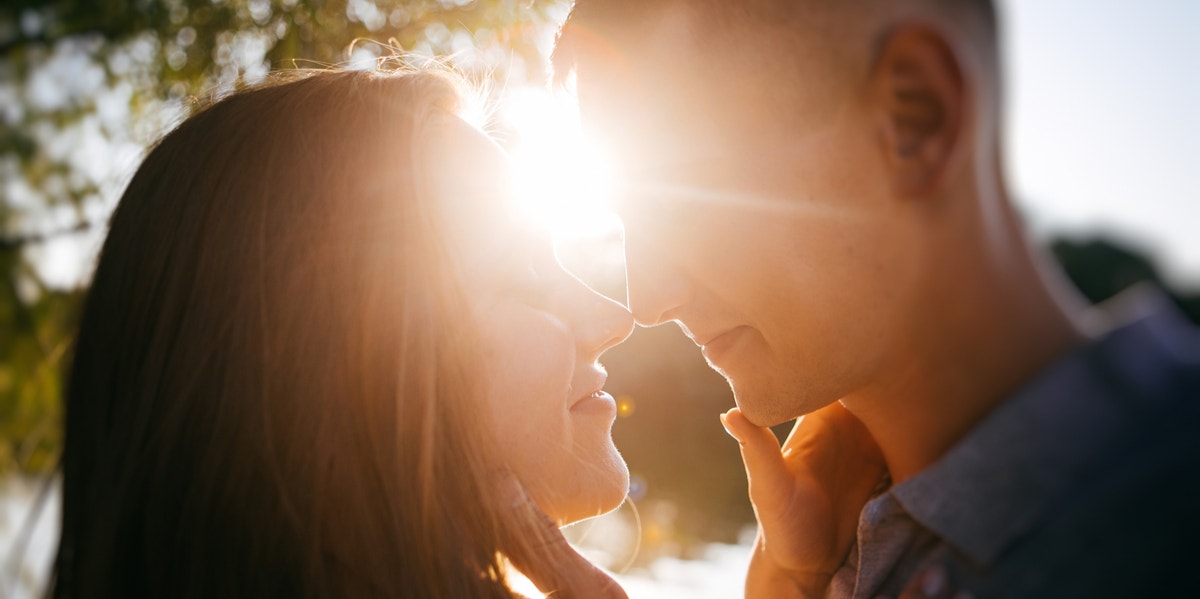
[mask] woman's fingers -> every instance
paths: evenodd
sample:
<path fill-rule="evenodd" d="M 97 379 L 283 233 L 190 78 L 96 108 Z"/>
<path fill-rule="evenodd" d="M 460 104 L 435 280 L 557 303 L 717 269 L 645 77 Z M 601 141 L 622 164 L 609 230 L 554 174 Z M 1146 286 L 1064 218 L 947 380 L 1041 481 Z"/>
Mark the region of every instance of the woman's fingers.
<path fill-rule="evenodd" d="M 506 472 L 498 476 L 497 488 L 502 504 L 510 510 L 511 517 L 506 519 L 511 526 L 506 526 L 503 550 L 514 566 L 530 579 L 540 591 L 557 599 L 627 599 L 626 593 L 610 576 L 578 553 L 568 542 L 553 519 L 538 507 L 515 476 Z"/>
<path fill-rule="evenodd" d="M 880 450 L 862 423 L 839 404 L 835 403 L 798 419 L 782 448 L 769 429 L 755 426 L 735 408 L 722 416 L 722 422 L 729 433 L 738 440 L 748 477 L 750 495 L 759 523 L 762 562 L 771 561 L 750 572 L 766 580 L 776 575 L 789 576 L 796 582 L 804 578 L 807 584 L 819 576 L 828 579 L 844 562 L 854 541 L 859 513 L 886 473 Z"/>
<path fill-rule="evenodd" d="M 865 461 L 873 464 L 880 468 L 884 468 L 884 459 L 877 443 L 865 425 L 839 402 L 834 402 L 804 417 L 801 422 L 806 423 L 804 427 L 797 426 L 784 444 L 785 450 L 805 442 L 808 435 L 815 428 L 820 430 L 827 441 L 837 441 L 831 445 L 838 447 L 839 451 L 850 453 Z"/>
<path fill-rule="evenodd" d="M 750 497 L 757 510 L 769 512 L 780 508 L 788 501 L 795 483 L 785 463 L 778 440 L 769 429 L 753 425 L 736 407 L 721 416 L 721 421 L 727 432 L 738 441 L 747 473 Z"/>

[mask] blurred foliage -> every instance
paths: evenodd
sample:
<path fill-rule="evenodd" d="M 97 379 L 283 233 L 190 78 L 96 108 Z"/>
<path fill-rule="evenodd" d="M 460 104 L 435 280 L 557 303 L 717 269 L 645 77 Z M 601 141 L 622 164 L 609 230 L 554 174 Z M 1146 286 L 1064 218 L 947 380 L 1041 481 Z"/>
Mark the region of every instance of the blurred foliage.
<path fill-rule="evenodd" d="M 565 0 L 8 0 L 0 7 L 0 474 L 15 469 L 37 474 L 53 467 L 60 436 L 60 393 L 69 343 L 88 270 L 85 256 L 76 256 L 78 276 L 55 275 L 46 265 L 64 254 L 49 247 L 75 238 L 66 253 L 93 253 L 110 210 L 146 146 L 196 107 L 280 68 L 340 66 L 364 67 L 398 49 L 416 56 L 452 56 L 450 62 L 472 78 L 510 83 L 539 82 L 553 30 L 570 6 Z"/>
<path fill-rule="evenodd" d="M 1087 299 L 1094 303 L 1105 301 L 1135 283 L 1150 282 L 1166 289 L 1166 284 L 1150 259 L 1132 249 L 1104 239 L 1073 240 L 1061 239 L 1051 242 L 1050 249 L 1071 280 Z M 1193 322 L 1200 323 L 1200 293 L 1189 293 L 1175 291 L 1170 293 L 1171 298 Z"/>
<path fill-rule="evenodd" d="M 34 301 L 23 301 L 18 278 L 10 276 L 0 280 L 0 366 L 0 473 L 17 465 L 30 472 L 42 472 L 54 467 L 61 440 L 61 406 L 58 400 L 62 382 L 59 365 L 67 346 L 67 332 L 74 328 L 76 311 L 82 293 L 77 291 L 44 293 Z M 0 248 L 0 272 L 9 273 L 27 268 L 23 263 L 16 248 Z"/>

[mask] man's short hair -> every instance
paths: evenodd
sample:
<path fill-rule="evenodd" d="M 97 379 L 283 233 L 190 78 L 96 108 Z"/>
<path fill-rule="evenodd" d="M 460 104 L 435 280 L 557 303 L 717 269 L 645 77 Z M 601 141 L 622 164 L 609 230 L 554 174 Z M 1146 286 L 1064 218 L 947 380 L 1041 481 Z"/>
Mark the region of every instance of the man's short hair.
<path fill-rule="evenodd" d="M 669 8 L 684 8 L 709 35 L 737 27 L 749 27 L 758 34 L 785 33 L 791 36 L 800 36 L 813 32 L 814 28 L 804 26 L 814 15 L 874 10 L 877 6 L 897 0 L 577 0 L 562 28 L 552 58 L 555 80 L 561 83 L 575 67 L 579 59 L 578 48 L 584 35 L 600 35 L 610 42 L 632 39 L 637 25 L 646 23 L 649 17 Z M 902 0 L 969 30 L 968 36 L 986 62 L 995 65 L 998 53 L 997 17 L 994 0 Z"/>

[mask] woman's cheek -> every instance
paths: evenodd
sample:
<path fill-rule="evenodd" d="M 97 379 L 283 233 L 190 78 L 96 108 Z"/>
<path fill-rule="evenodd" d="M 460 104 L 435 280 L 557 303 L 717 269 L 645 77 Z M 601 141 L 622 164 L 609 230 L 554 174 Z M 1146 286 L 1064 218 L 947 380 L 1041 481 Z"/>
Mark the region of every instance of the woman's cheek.
<path fill-rule="evenodd" d="M 555 464 L 571 455 L 573 444 L 567 420 L 568 389 L 573 375 L 574 345 L 557 320 L 532 310 L 511 307 L 506 310 L 496 310 L 484 321 L 482 338 L 487 362 L 488 398 L 504 465 L 511 469 L 526 486 L 534 499 L 548 512 L 557 502 L 553 499 L 555 480 L 562 474 Z"/>
<path fill-rule="evenodd" d="M 612 444 L 610 428 L 590 419 L 573 420 L 568 409 L 578 391 L 570 388 L 578 366 L 575 339 L 569 328 L 553 315 L 523 306 L 509 304 L 491 313 L 483 325 L 488 366 L 489 395 L 502 460 L 522 482 L 533 500 L 552 517 L 561 522 L 575 521 L 615 509 L 627 494 L 628 473 L 624 462 Z"/>

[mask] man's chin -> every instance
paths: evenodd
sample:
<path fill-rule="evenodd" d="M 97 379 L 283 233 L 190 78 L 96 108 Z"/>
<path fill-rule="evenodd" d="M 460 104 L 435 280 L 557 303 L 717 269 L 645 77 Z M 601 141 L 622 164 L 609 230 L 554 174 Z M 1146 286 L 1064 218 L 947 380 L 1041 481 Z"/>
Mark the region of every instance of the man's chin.
<path fill-rule="evenodd" d="M 742 413 L 752 424 L 762 427 L 772 427 L 793 420 L 827 405 L 833 401 L 809 401 L 813 398 L 806 398 L 797 393 L 783 393 L 756 386 L 745 386 L 732 379 L 728 380 L 733 391 L 736 404 Z"/>
<path fill-rule="evenodd" d="M 787 416 L 773 410 L 763 410 L 756 404 L 738 401 L 737 404 L 743 415 L 753 424 L 760 427 L 772 427 L 796 418 L 798 416 Z"/>

